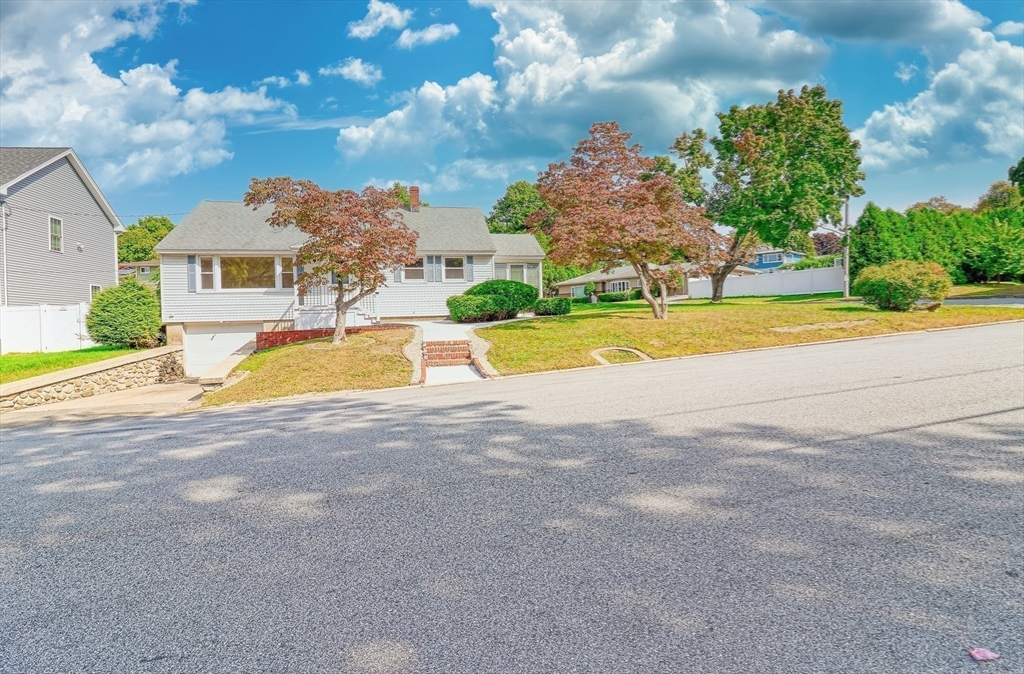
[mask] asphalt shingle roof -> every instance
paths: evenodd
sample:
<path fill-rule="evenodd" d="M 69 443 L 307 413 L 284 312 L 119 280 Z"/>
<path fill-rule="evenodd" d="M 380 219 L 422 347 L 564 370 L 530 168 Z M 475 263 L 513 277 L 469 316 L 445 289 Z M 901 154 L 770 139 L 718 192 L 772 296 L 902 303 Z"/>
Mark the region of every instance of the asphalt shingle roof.
<path fill-rule="evenodd" d="M 0 185 L 4 185 L 55 157 L 69 150 L 69 147 L 0 147 Z"/>
<path fill-rule="evenodd" d="M 520 234 L 490 234 L 497 250 L 494 255 L 502 257 L 544 257 L 544 252 L 534 235 L 526 233 Z"/>
<path fill-rule="evenodd" d="M 295 228 L 272 228 L 266 221 L 273 209 L 273 205 L 266 205 L 255 211 L 241 202 L 215 201 L 202 201 L 156 247 L 157 253 L 182 252 L 284 252 L 302 243 L 307 237 Z M 478 208 L 421 207 L 419 212 L 401 211 L 404 223 L 419 234 L 417 249 L 421 252 L 447 252 L 494 253 L 495 245 L 488 231 L 483 214 Z"/>

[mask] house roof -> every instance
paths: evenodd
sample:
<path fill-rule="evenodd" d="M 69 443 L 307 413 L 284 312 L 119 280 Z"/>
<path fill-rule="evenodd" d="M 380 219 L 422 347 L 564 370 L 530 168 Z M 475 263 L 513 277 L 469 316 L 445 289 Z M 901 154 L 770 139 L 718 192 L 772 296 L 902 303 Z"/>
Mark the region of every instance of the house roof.
<path fill-rule="evenodd" d="M 499 257 L 528 258 L 532 257 L 543 258 L 544 252 L 534 235 L 526 233 L 514 234 L 492 234 L 490 236 L 497 250 L 495 255 Z"/>
<path fill-rule="evenodd" d="M 804 252 L 791 249 L 776 248 L 768 247 L 760 247 L 752 251 L 756 254 L 783 253 L 790 253 L 807 256 Z"/>
<path fill-rule="evenodd" d="M 255 210 L 238 201 L 207 201 L 200 202 L 156 247 L 157 253 L 232 252 L 286 252 L 302 244 L 307 236 L 294 227 L 272 228 L 266 221 L 274 207 L 269 204 Z M 488 231 L 483 214 L 478 208 L 424 207 L 417 212 L 402 209 L 400 213 L 405 224 L 418 233 L 417 251 L 422 252 L 446 252 L 491 253 L 495 252 L 495 244 Z"/>
<path fill-rule="evenodd" d="M 65 158 L 68 160 L 113 226 L 116 231 L 121 232 L 125 229 L 119 218 L 104 196 L 95 182 L 72 148 L 68 147 L 47 148 L 43 147 L 0 147 L 0 196 L 6 196 L 10 187 L 52 164 Z"/>

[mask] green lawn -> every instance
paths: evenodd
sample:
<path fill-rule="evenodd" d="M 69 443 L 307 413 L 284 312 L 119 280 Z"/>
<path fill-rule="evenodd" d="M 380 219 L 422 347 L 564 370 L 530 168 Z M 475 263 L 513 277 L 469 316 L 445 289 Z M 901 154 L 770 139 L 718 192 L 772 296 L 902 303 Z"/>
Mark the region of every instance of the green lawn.
<path fill-rule="evenodd" d="M 801 298 L 729 298 L 717 306 L 706 300 L 690 300 L 670 306 L 669 319 L 655 321 L 645 303 L 630 302 L 577 311 L 577 304 L 569 316 L 532 319 L 477 330 L 477 334 L 493 343 L 487 357 L 502 375 L 597 365 L 590 353 L 593 349 L 611 346 L 624 346 L 637 349 L 655 358 L 661 358 L 802 343 L 841 338 L 983 323 L 1024 318 L 1024 309 L 1019 307 L 945 306 L 934 312 L 919 311 L 904 313 L 879 311 L 853 300 L 831 297 L 805 296 Z"/>
<path fill-rule="evenodd" d="M 229 403 L 240 403 L 307 393 L 385 388 L 408 385 L 412 375 L 412 365 L 402 354 L 403 347 L 413 338 L 412 329 L 392 329 L 352 335 L 338 347 L 330 347 L 330 339 L 313 340 L 265 350 L 249 356 L 236 367 L 234 371 L 245 370 L 251 372 L 245 379 L 225 389 L 207 394 L 204 398 L 203 405 L 217 405 Z"/>
<path fill-rule="evenodd" d="M 79 366 L 132 353 L 135 350 L 108 346 L 97 346 L 79 350 L 41 353 L 12 353 L 0 356 L 0 384 Z"/>
<path fill-rule="evenodd" d="M 966 284 L 954 286 L 951 290 L 949 296 L 960 298 L 1005 297 L 1024 297 L 1024 283 L 1008 282 L 994 283 L 983 284 Z"/>

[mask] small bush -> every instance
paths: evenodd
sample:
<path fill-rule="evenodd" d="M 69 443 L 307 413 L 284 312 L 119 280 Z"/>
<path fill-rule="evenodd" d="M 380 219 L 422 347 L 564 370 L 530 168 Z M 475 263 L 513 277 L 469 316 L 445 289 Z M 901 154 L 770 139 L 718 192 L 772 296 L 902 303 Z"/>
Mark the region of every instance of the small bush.
<path fill-rule="evenodd" d="M 861 296 L 864 302 L 884 310 L 901 311 L 908 311 L 922 298 L 940 301 L 945 298 L 952 284 L 947 272 L 937 263 L 919 263 L 907 261 L 898 261 L 879 266 L 867 267 L 861 271 L 851 289 L 853 294 Z"/>
<path fill-rule="evenodd" d="M 570 314 L 571 308 L 571 304 L 568 298 L 547 298 L 545 299 L 538 299 L 533 308 L 535 315 L 541 316 Z"/>
<path fill-rule="evenodd" d="M 511 298 L 500 295 L 483 295 L 477 296 L 460 295 L 449 297 L 446 302 L 451 320 L 457 322 L 482 322 L 508 319 L 516 317 L 517 311 L 512 309 L 513 305 Z"/>
<path fill-rule="evenodd" d="M 588 297 L 595 292 L 596 287 L 594 282 L 587 282 L 584 286 L 584 296 Z"/>
<path fill-rule="evenodd" d="M 601 302 L 619 302 L 628 301 L 631 296 L 631 292 L 626 292 L 604 293 L 598 294 L 598 300 Z"/>
<path fill-rule="evenodd" d="M 538 298 L 538 288 L 521 282 L 495 279 L 472 287 L 463 294 L 467 296 L 476 296 L 489 295 L 500 296 L 510 299 L 510 306 L 514 316 L 516 312 L 524 310 L 532 306 Z"/>
<path fill-rule="evenodd" d="M 584 297 L 571 297 L 571 304 L 589 304 L 590 302 L 589 296 Z"/>
<path fill-rule="evenodd" d="M 133 276 L 125 279 L 118 285 L 110 287 L 100 293 L 93 299 L 91 308 L 86 318 L 87 328 L 92 340 L 105 345 L 127 346 L 133 348 L 154 346 L 158 343 L 161 325 L 159 297 L 152 290 L 142 285 Z"/>

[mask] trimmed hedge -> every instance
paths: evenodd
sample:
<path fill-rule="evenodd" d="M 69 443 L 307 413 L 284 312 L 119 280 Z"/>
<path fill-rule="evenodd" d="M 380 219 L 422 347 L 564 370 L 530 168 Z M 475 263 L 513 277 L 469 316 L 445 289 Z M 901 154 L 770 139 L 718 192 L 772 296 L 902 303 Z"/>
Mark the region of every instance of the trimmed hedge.
<path fill-rule="evenodd" d="M 905 261 L 896 261 L 884 265 L 867 267 L 861 271 L 851 289 L 853 294 L 861 296 L 864 302 L 884 310 L 907 311 L 913 308 L 917 301 L 923 298 L 940 301 L 946 297 L 952 284 L 949 276 L 942 266 L 934 262 L 920 263 Z"/>
<path fill-rule="evenodd" d="M 621 302 L 631 300 L 631 292 L 626 292 L 602 293 L 597 295 L 599 302 Z"/>
<path fill-rule="evenodd" d="M 103 345 L 127 346 L 133 348 L 156 346 L 159 342 L 161 323 L 159 299 L 155 292 L 141 284 L 133 277 L 127 277 L 119 285 L 110 287 L 102 291 L 93 299 L 90 310 L 86 318 L 87 329 L 92 340 Z"/>
<path fill-rule="evenodd" d="M 570 314 L 571 308 L 571 304 L 568 298 L 543 298 L 537 300 L 533 307 L 535 315 L 542 316 Z"/>
<path fill-rule="evenodd" d="M 589 304 L 590 302 L 589 295 L 584 297 L 571 297 L 571 304 Z"/>
<path fill-rule="evenodd" d="M 451 320 L 458 322 L 481 322 L 501 320 L 513 318 L 519 313 L 512 309 L 513 303 L 508 297 L 500 295 L 482 295 L 478 296 L 459 295 L 448 298 L 446 302 Z"/>
<path fill-rule="evenodd" d="M 507 298 L 511 304 L 511 311 L 516 312 L 530 308 L 537 301 L 539 292 L 537 288 L 528 284 L 514 281 L 495 279 L 473 286 L 464 293 L 467 296 L 501 296 Z"/>

